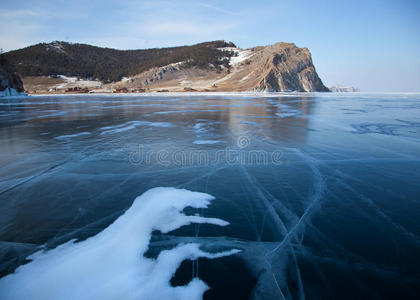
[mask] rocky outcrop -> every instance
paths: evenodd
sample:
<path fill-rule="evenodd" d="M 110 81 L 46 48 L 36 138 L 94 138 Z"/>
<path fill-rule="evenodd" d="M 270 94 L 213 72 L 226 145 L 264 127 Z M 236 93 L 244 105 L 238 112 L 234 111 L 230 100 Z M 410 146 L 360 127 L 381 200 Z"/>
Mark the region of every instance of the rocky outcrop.
<path fill-rule="evenodd" d="M 0 65 L 0 92 L 9 89 L 9 90 L 13 89 L 17 92 L 23 92 L 24 90 L 22 82 L 20 78 L 16 73 L 12 73 L 5 70 L 3 66 Z"/>
<path fill-rule="evenodd" d="M 268 91 L 272 92 L 285 91 L 314 92 L 318 91 L 323 92 L 330 91 L 323 84 L 317 73 L 313 64 L 310 52 L 307 48 L 298 48 L 295 44 L 283 43 L 278 43 L 274 45 L 258 49 L 256 55 L 262 64 L 261 69 L 261 79 L 258 84 L 254 89 L 258 91 Z"/>
<path fill-rule="evenodd" d="M 317 73 L 313 64 L 310 52 L 307 48 L 298 48 L 295 44 L 287 43 L 278 43 L 273 45 L 248 49 L 242 49 L 228 46 L 225 51 L 236 52 L 235 56 L 230 57 L 230 66 L 222 71 L 215 69 L 210 64 L 208 68 L 203 69 L 189 67 L 182 62 L 158 68 L 153 68 L 116 85 L 130 88 L 144 88 L 151 91 L 158 90 L 182 91 L 187 86 L 197 90 L 212 91 L 250 91 L 283 92 L 293 91 L 304 92 L 328 92 L 329 90 L 322 82 Z"/>

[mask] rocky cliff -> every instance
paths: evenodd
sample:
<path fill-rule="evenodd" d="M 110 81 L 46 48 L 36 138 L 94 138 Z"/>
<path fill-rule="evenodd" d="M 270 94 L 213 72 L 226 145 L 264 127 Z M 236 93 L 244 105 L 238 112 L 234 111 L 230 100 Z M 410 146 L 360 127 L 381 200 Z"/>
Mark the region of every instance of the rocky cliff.
<path fill-rule="evenodd" d="M 259 69 L 261 78 L 258 84 L 254 89 L 260 91 L 294 91 L 306 92 L 323 91 L 329 91 L 323 84 L 315 70 L 309 50 L 306 48 L 298 48 L 296 45 L 287 43 L 277 43 L 277 44 L 256 50 L 256 57 L 252 62 L 258 64 L 254 67 Z"/>
<path fill-rule="evenodd" d="M 5 90 L 8 89 L 13 89 L 18 92 L 23 92 L 24 90 L 22 82 L 19 76 L 15 73 L 9 72 L 5 70 L 3 66 L 0 65 L 0 92 Z"/>
<path fill-rule="evenodd" d="M 158 68 L 154 68 L 130 78 L 126 78 L 123 82 L 115 83 L 110 86 L 120 88 L 143 88 L 151 91 L 158 90 L 180 91 L 184 89 L 215 91 L 257 91 L 280 92 L 290 91 L 307 92 L 328 92 L 329 90 L 322 82 L 317 73 L 313 64 L 310 52 L 307 48 L 298 48 L 295 44 L 287 43 L 277 43 L 277 44 L 264 47 L 257 47 L 249 49 L 242 49 L 234 47 L 226 47 L 223 51 L 236 54 L 229 58 L 229 65 L 221 71 L 211 65 L 207 68 L 188 67 L 185 62 L 181 62 Z"/>
<path fill-rule="evenodd" d="M 221 69 L 209 64 L 207 68 L 191 67 L 185 62 L 181 62 L 151 69 L 117 83 L 113 83 L 107 86 L 109 90 L 122 88 L 133 89 L 139 88 L 151 91 L 181 91 L 185 90 L 210 91 L 260 91 L 279 92 L 288 91 L 311 92 L 325 92 L 330 91 L 323 84 L 316 72 L 309 50 L 305 48 L 298 48 L 295 44 L 285 43 L 278 43 L 274 45 L 263 47 L 256 47 L 249 49 L 242 49 L 234 47 L 225 47 L 220 49 L 231 54 L 228 58 L 229 64 Z"/>

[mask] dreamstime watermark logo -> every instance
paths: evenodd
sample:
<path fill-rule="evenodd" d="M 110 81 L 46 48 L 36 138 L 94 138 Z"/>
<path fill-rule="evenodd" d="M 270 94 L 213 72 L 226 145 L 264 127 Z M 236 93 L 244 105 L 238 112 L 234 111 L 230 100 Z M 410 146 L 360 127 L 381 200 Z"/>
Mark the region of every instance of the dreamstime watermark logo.
<path fill-rule="evenodd" d="M 129 153 L 129 163 L 137 165 L 158 165 L 167 167 L 171 166 L 214 165 L 220 164 L 235 165 L 267 165 L 271 164 L 278 165 L 283 165 L 283 151 L 279 150 L 272 151 L 249 149 L 251 142 L 250 136 L 242 136 L 237 139 L 237 147 L 233 148 L 227 147 L 223 149 L 216 150 L 212 149 L 204 150 L 177 150 L 171 151 L 167 149 L 154 150 L 148 149 L 140 143 L 137 148 Z"/>
<path fill-rule="evenodd" d="M 240 136 L 237 140 L 237 144 L 239 148 L 244 148 L 248 147 L 251 143 L 251 141 L 249 137 L 247 136 Z"/>

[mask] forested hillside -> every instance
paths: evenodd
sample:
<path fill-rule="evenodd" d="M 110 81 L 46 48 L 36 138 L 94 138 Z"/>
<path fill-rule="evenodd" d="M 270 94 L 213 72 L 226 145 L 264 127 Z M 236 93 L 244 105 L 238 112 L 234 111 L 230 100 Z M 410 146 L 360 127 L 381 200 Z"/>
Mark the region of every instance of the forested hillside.
<path fill-rule="evenodd" d="M 78 76 L 82 78 L 98 79 L 105 82 L 117 81 L 126 76 L 133 76 L 154 67 L 159 67 L 182 61 L 187 62 L 187 66 L 196 66 L 202 68 L 208 68 L 210 64 L 219 69 L 222 64 L 229 68 L 229 58 L 235 53 L 228 51 L 223 51 L 217 48 L 236 47 L 233 43 L 222 41 L 207 42 L 194 45 L 168 48 L 160 48 L 140 50 L 120 50 L 98 47 L 85 44 L 76 44 L 58 41 L 50 43 L 43 43 L 2 54 L 0 58 L 8 69 L 16 72 L 21 76 L 40 76 L 57 75 Z"/>

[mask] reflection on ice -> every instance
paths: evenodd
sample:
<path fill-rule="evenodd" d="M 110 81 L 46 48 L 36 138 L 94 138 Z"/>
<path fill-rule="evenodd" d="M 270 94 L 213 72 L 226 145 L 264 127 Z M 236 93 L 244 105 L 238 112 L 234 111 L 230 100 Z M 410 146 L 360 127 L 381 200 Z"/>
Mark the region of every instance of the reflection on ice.
<path fill-rule="evenodd" d="M 0 299 L 200 299 L 209 286 L 196 277 L 186 286 L 171 287 L 169 281 L 184 259 L 196 259 L 200 257 L 215 258 L 235 254 L 238 250 L 210 253 L 202 251 L 198 243 L 181 244 L 170 250 L 162 251 L 156 259 L 144 258 L 153 229 L 165 233 L 192 223 L 203 223 L 225 226 L 229 223 L 219 219 L 185 215 L 182 211 L 185 207 L 206 208 L 214 198 L 207 194 L 171 188 L 154 188 L 137 197 L 130 208 L 113 223 L 98 234 L 78 243 L 73 240 L 48 251 L 39 251 L 30 256 L 31 262 L 18 268 L 15 273 L 0 279 Z"/>

